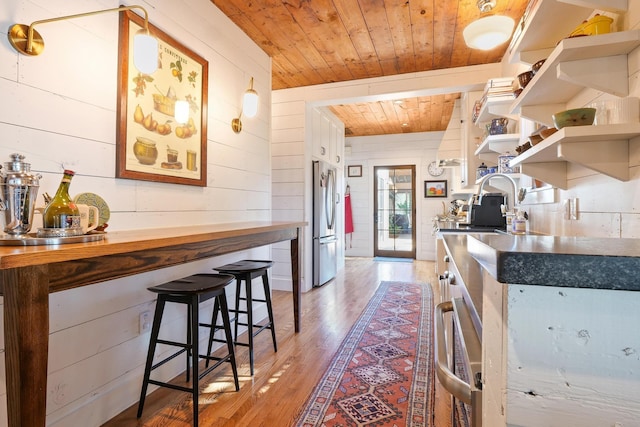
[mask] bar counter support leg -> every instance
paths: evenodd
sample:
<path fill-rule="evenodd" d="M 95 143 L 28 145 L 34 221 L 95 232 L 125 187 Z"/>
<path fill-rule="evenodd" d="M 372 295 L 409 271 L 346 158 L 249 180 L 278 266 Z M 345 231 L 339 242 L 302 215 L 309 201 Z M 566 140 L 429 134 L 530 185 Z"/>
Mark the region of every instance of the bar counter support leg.
<path fill-rule="evenodd" d="M 300 313 L 301 301 L 300 278 L 300 274 L 299 245 L 300 228 L 298 227 L 296 231 L 296 237 L 290 240 L 290 246 L 291 265 L 292 277 L 292 286 L 294 318 L 294 329 L 296 333 L 300 333 Z"/>
<path fill-rule="evenodd" d="M 34 266 L 0 271 L 0 277 L 4 298 L 5 361 L 8 415 L 8 425 L 15 427 L 44 427 L 46 422 L 47 365 L 49 330 L 49 287 L 47 266 Z"/>

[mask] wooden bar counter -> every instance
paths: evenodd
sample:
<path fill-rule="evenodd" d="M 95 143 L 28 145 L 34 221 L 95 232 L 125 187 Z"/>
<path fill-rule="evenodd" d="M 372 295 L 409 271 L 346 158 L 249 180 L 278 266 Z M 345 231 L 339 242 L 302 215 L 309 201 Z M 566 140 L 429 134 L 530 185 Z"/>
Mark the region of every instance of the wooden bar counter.
<path fill-rule="evenodd" d="M 13 427 L 45 426 L 49 327 L 49 293 L 57 292 L 202 259 L 283 241 L 290 241 L 295 332 L 300 330 L 300 276 L 299 241 L 301 229 L 306 222 L 250 222 L 138 230 L 107 233 L 103 241 L 47 246 L 0 246 L 0 292 L 4 297 L 4 315 L 8 424 Z"/>

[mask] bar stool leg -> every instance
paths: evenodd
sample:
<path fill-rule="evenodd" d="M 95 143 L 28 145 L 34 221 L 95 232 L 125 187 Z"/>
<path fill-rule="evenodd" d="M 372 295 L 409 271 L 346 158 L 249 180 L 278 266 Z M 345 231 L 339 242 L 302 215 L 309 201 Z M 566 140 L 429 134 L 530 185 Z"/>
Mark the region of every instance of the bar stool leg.
<path fill-rule="evenodd" d="M 264 292 L 268 313 L 269 322 L 273 343 L 274 348 L 274 352 L 277 352 L 277 343 L 276 339 L 275 326 L 270 291 L 268 275 L 266 269 L 262 276 Z"/>
<path fill-rule="evenodd" d="M 235 275 L 236 283 L 235 303 L 234 332 L 234 344 L 237 340 L 238 336 L 238 324 L 240 308 L 240 296 L 242 285 L 242 276 Z"/>
<path fill-rule="evenodd" d="M 198 372 L 199 350 L 199 313 L 199 296 L 195 293 L 192 297 L 191 303 L 189 308 L 191 312 L 190 321 L 191 319 L 189 338 L 191 342 L 192 360 L 192 386 L 193 408 L 193 425 L 197 427 L 198 425 L 198 411 L 199 407 L 198 403 L 198 386 L 199 382 L 198 380 L 199 376 Z"/>
<path fill-rule="evenodd" d="M 160 295 L 157 300 L 149 343 L 149 347 L 145 367 L 145 371 L 143 377 L 143 381 L 139 403 L 137 414 L 137 418 L 140 418 L 142 414 L 146 396 L 147 389 L 155 351 L 156 343 L 158 338 L 161 321 L 165 305 L 165 299 Z"/>
<path fill-rule="evenodd" d="M 190 364 L 190 359 L 192 356 L 192 340 L 191 342 L 192 334 L 192 312 L 191 305 L 187 304 L 187 328 L 186 351 L 186 368 L 185 372 L 186 378 L 186 382 L 189 382 L 191 373 Z"/>
<path fill-rule="evenodd" d="M 219 297 L 218 296 L 221 309 L 223 321 L 224 328 L 230 360 L 231 365 L 235 383 L 236 391 L 239 391 L 239 384 L 235 354 L 234 346 L 233 337 L 231 333 L 231 327 L 230 323 L 228 307 L 224 291 Z M 216 305 L 218 304 L 218 300 L 216 300 Z"/>
<path fill-rule="evenodd" d="M 253 325 L 253 319 L 252 296 L 252 286 L 251 273 L 244 276 L 245 284 L 246 305 L 247 317 L 248 339 L 249 354 L 250 360 L 250 374 L 253 375 L 254 373 L 254 357 L 253 346 L 254 342 Z"/>
<path fill-rule="evenodd" d="M 220 306 L 219 297 L 214 297 L 214 304 L 212 317 L 207 351 L 207 355 L 211 355 L 212 351 L 212 347 L 214 338 L 214 335 L 217 328 L 217 322 L 218 314 L 220 311 Z M 205 367 L 209 366 L 210 361 L 208 358 L 206 361 Z M 223 310 L 223 324 L 224 322 L 224 318 L 225 314 Z M 230 337 L 227 337 L 228 341 Z M 227 314 L 228 317 L 228 311 Z"/>

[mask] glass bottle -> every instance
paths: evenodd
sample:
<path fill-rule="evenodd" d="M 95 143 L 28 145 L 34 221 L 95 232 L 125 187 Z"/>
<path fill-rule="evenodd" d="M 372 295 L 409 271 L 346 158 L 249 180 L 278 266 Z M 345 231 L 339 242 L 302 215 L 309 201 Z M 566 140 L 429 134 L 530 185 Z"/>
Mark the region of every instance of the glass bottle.
<path fill-rule="evenodd" d="M 80 217 L 79 212 L 74 202 L 70 197 L 68 192 L 72 177 L 74 176 L 75 172 L 70 170 L 64 170 L 64 174 L 60 184 L 55 195 L 52 199 L 46 206 L 43 213 L 43 222 L 44 228 L 80 228 Z"/>

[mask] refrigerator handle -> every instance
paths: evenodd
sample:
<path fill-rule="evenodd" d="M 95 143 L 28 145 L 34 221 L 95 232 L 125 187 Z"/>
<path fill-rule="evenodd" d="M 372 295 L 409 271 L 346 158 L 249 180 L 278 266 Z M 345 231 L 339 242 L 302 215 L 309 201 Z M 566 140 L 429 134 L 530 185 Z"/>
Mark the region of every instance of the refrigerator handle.
<path fill-rule="evenodd" d="M 327 218 L 328 228 L 333 230 L 335 225 L 335 218 L 336 192 L 335 194 L 336 187 L 335 174 L 333 169 L 329 169 L 328 172 L 327 186 L 325 194 L 325 207 Z"/>

